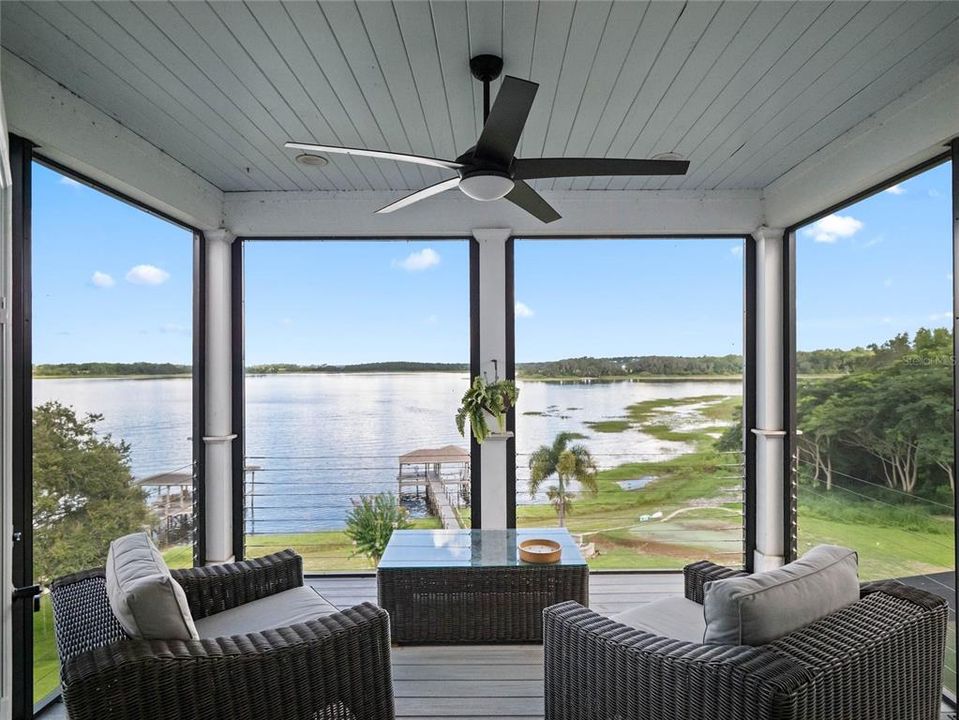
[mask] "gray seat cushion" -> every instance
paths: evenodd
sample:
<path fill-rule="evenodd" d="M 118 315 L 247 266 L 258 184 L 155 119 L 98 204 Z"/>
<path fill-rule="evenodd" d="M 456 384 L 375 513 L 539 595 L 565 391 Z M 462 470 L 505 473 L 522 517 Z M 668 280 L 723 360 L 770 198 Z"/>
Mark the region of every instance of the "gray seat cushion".
<path fill-rule="evenodd" d="M 111 609 L 119 622 L 129 636 L 143 639 L 190 640 L 198 637 L 186 596 L 182 588 L 172 577 L 160 553 L 146 534 L 141 532 L 125 536 L 112 542 L 108 554 L 105 571 L 106 589 Z"/>
<path fill-rule="evenodd" d="M 709 644 L 760 645 L 772 642 L 859 600 L 858 561 L 855 551 L 837 546 L 821 545 L 811 550 L 798 560 L 771 571 L 709 582 L 704 585 L 704 607 L 706 622 L 705 642 Z"/>
<path fill-rule="evenodd" d="M 663 637 L 699 644 L 703 642 L 706 625 L 702 606 L 685 598 L 666 598 L 638 606 L 610 617 L 611 619 L 628 626 Z"/>
<path fill-rule="evenodd" d="M 326 601 L 309 586 L 301 586 L 232 608 L 196 621 L 196 627 L 200 638 L 212 638 L 246 634 L 305 622 L 334 612 L 336 608 Z"/>

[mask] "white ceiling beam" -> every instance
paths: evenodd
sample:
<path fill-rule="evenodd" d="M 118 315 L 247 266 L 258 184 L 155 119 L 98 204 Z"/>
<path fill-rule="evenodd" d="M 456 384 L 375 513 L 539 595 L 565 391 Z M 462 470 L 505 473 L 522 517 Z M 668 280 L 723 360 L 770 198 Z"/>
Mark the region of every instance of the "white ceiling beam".
<path fill-rule="evenodd" d="M 759 191 L 690 192 L 686 191 L 580 191 L 545 192 L 541 193 L 564 217 L 546 225 L 504 200 L 485 203 L 475 201 L 454 190 L 390 214 L 377 215 L 374 211 L 399 198 L 403 192 L 358 191 L 352 192 L 280 192 L 224 193 L 224 226 L 241 237 L 342 237 L 467 236 L 476 227 L 511 227 L 518 236 L 637 236 L 747 234 L 761 224 L 761 201 Z"/>
<path fill-rule="evenodd" d="M 766 187 L 763 193 L 765 223 L 770 226 L 788 227 L 889 179 L 945 152 L 948 141 L 959 135 L 959 63 L 953 63 L 916 86 L 794 167 Z"/>
<path fill-rule="evenodd" d="M 0 86 L 10 131 L 36 143 L 40 154 L 186 224 L 202 230 L 218 228 L 221 224 L 223 192 L 161 150 L 13 54 L 3 49 L 0 59 Z"/>

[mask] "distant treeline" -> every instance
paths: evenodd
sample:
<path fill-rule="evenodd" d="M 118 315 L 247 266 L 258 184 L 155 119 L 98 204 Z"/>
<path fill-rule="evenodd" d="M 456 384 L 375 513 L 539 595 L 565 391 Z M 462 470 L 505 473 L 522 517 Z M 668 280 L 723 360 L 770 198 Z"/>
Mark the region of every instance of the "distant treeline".
<path fill-rule="evenodd" d="M 517 369 L 518 376 L 533 378 L 556 378 L 663 377 L 732 376 L 742 372 L 742 358 L 736 355 L 687 357 L 650 355 L 604 358 L 583 357 L 541 362 L 519 363 Z M 274 363 L 249 366 L 246 372 L 253 374 L 430 372 L 469 372 L 467 363 L 435 363 L 391 361 L 348 365 Z M 108 377 L 190 375 L 190 365 L 138 362 L 134 363 L 76 363 L 35 365 L 34 372 L 35 377 Z M 797 352 L 797 371 L 804 375 L 841 374 L 873 364 L 888 349 L 876 345 L 849 350 L 829 349 Z"/>
<path fill-rule="evenodd" d="M 251 374 L 327 373 L 363 373 L 414 372 L 468 372 L 470 366 L 465 363 L 433 363 L 398 361 L 382 362 L 341 365 L 301 365 L 285 363 L 265 364 L 255 365 L 247 367 L 247 372 Z"/>
<path fill-rule="evenodd" d="M 742 368 L 742 358 L 737 355 L 687 357 L 671 356 L 642 356 L 603 358 L 584 357 L 542 362 L 518 364 L 518 374 L 528 377 L 558 378 L 567 377 L 586 377 L 595 378 L 625 376 L 688 376 L 711 375 L 732 375 L 740 373 Z"/>
<path fill-rule="evenodd" d="M 737 375 L 742 372 L 742 356 L 729 354 L 722 356 L 637 356 L 602 358 L 584 357 L 534 363 L 518 364 L 518 371 L 521 376 L 550 378 L 565 377 L 588 377 L 593 378 L 631 376 L 648 377 L 667 376 L 724 376 Z M 842 374 L 870 363 L 883 350 L 876 346 L 848 350 L 832 349 L 797 352 L 797 372 L 803 375 Z"/>
<path fill-rule="evenodd" d="M 192 366 L 169 363 L 153 363 L 145 362 L 123 363 L 92 362 L 88 363 L 41 364 L 34 366 L 33 373 L 35 377 L 101 377 L 189 375 L 192 371 Z"/>

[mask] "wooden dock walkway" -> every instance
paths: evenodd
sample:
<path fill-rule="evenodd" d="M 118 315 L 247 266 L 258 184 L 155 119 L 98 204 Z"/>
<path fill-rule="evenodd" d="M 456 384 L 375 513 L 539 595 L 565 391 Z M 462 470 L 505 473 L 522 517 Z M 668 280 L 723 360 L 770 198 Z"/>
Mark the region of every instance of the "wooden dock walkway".
<path fill-rule="evenodd" d="M 456 508 L 469 504 L 470 476 L 470 448 L 449 445 L 439 448 L 422 448 L 406 453 L 399 458 L 398 495 L 401 501 L 404 497 L 421 497 L 421 487 L 425 492 L 427 505 L 431 515 L 439 518 L 443 529 L 461 529 L 461 524 Z M 456 489 L 451 491 L 451 485 Z"/>
<path fill-rule="evenodd" d="M 448 496 L 443 480 L 435 475 L 430 475 L 427 480 L 427 502 L 433 512 L 440 520 L 443 529 L 460 529 L 460 523 L 458 515 Z"/>

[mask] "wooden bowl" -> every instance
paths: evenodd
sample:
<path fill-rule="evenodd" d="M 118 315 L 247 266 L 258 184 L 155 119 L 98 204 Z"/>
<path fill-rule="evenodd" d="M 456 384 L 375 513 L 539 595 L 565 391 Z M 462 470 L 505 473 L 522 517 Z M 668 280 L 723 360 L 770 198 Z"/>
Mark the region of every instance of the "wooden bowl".
<path fill-rule="evenodd" d="M 561 546 L 558 542 L 548 539 L 538 539 L 534 538 L 521 541 L 518 546 L 521 559 L 526 562 L 537 564 L 550 564 L 559 562 L 561 558 Z"/>

